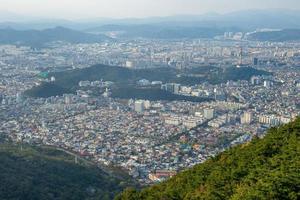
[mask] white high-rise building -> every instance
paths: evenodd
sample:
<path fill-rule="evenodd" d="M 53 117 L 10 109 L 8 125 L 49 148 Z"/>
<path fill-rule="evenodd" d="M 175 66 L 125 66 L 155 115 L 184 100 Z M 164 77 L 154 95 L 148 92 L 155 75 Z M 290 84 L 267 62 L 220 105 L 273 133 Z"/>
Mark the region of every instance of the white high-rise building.
<path fill-rule="evenodd" d="M 209 120 L 214 118 L 214 109 L 204 109 L 204 118 L 209 119 Z"/>
<path fill-rule="evenodd" d="M 174 92 L 175 94 L 179 94 L 180 88 L 181 85 L 179 84 L 174 84 L 173 88 L 174 86 Z"/>
<path fill-rule="evenodd" d="M 253 114 L 250 112 L 244 112 L 244 113 L 241 117 L 241 124 L 251 124 L 253 119 Z"/>
<path fill-rule="evenodd" d="M 125 66 L 128 68 L 133 68 L 134 67 L 134 63 L 131 61 L 126 61 Z"/>
<path fill-rule="evenodd" d="M 23 98 L 21 93 L 17 93 L 16 98 L 16 102 L 18 103 L 22 103 L 23 102 Z"/>
<path fill-rule="evenodd" d="M 66 94 L 64 95 L 65 103 L 66 104 L 71 104 L 72 102 L 72 96 L 70 94 Z"/>
<path fill-rule="evenodd" d="M 150 109 L 151 107 L 151 102 L 149 100 L 145 100 L 147 101 L 144 101 L 144 108 L 146 109 Z"/>
<path fill-rule="evenodd" d="M 136 102 L 135 100 L 134 106 L 134 110 L 138 113 L 143 113 L 144 111 L 144 101 L 142 100 L 137 100 Z"/>
<path fill-rule="evenodd" d="M 270 88 L 272 86 L 272 82 L 267 80 L 265 80 L 264 83 L 264 87 L 266 88 Z"/>

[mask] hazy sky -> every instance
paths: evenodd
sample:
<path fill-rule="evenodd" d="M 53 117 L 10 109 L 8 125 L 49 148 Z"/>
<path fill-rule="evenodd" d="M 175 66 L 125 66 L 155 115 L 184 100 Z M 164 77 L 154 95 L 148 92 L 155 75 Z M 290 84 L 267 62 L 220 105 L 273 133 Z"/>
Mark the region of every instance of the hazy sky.
<path fill-rule="evenodd" d="M 56 18 L 76 19 L 83 18 L 106 17 L 120 18 L 129 17 L 167 16 L 181 14 L 201 14 L 209 12 L 218 12 L 223 13 L 237 10 L 252 9 L 266 9 L 270 8 L 293 9 L 300 10 L 300 0 L 0 0 L 0 10 L 13 12 L 18 14 L 47 17 Z"/>

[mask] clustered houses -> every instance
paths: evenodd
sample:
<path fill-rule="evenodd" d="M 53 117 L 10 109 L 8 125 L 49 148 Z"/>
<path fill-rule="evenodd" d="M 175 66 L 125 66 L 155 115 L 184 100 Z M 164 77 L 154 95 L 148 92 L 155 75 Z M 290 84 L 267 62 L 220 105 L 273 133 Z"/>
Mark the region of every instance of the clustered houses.
<path fill-rule="evenodd" d="M 135 43 L 123 42 L 107 44 L 51 44 L 46 48 L 40 50 L 9 45 L 0 46 L 0 134 L 6 135 L 14 141 L 51 145 L 75 152 L 102 165 L 117 166 L 126 170 L 144 184 L 162 180 L 173 175 L 178 171 L 201 162 L 230 146 L 249 141 L 255 135 L 261 137 L 267 128 L 288 122 L 300 114 L 300 75 L 299 66 L 300 60 L 296 53 L 300 48 L 299 44 L 255 43 L 248 44 L 248 50 L 254 51 L 258 45 L 260 52 L 255 63 L 258 67 L 272 72 L 273 76 L 254 76 L 248 81 L 231 81 L 221 84 L 211 84 L 207 83 L 191 86 L 168 83 L 158 80 L 153 83 L 145 79 L 137 82 L 137 85 L 153 84 L 161 85 L 161 89 L 168 90 L 178 95 L 206 97 L 213 98 L 214 101 L 197 103 L 180 101 L 151 101 L 144 99 L 130 99 L 126 102 L 110 98 L 110 91 L 106 90 L 102 96 L 96 96 L 87 91 L 91 87 L 108 87 L 114 83 L 104 80 L 91 82 L 84 80 L 78 83 L 83 88 L 75 94 L 67 94 L 58 97 L 42 98 L 26 98 L 21 94 L 26 90 L 39 84 L 42 70 L 55 71 L 87 67 L 92 64 L 103 63 L 133 68 L 139 66 L 143 68 L 160 66 L 173 67 L 193 66 L 212 63 L 220 65 L 236 62 L 236 45 L 234 41 L 201 41 L 195 40 L 182 42 L 170 41 L 160 41 L 152 42 L 141 40 Z M 266 50 L 271 46 L 279 46 L 273 50 Z M 278 65 L 282 62 L 286 63 L 284 67 Z M 55 77 L 51 77 L 48 81 L 55 81 Z M 252 60 L 251 55 L 244 60 Z"/>

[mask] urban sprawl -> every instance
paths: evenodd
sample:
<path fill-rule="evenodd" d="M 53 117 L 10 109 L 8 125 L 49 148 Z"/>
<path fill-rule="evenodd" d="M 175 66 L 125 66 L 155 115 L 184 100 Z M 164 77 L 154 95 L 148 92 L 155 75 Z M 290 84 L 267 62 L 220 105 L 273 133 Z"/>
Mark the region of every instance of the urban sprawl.
<path fill-rule="evenodd" d="M 107 42 L 91 44 L 71 44 L 60 42 L 48 44 L 46 48 L 38 49 L 24 46 L 0 45 L 0 134 L 6 136 L 14 142 L 39 144 L 55 146 L 78 154 L 100 165 L 119 167 L 144 184 L 149 184 L 163 180 L 186 168 L 202 162 L 231 146 L 247 142 L 254 137 L 263 137 L 267 128 L 290 122 L 300 114 L 300 43 L 251 42 L 240 38 L 239 34 L 225 33 L 223 37 L 212 40 L 135 40 Z M 249 80 L 228 81 L 224 83 L 215 85 L 206 82 L 198 85 L 189 86 L 176 83 L 165 83 L 160 80 L 154 81 L 143 79 L 137 82 L 137 86 L 159 85 L 161 89 L 178 95 L 204 97 L 214 100 L 201 102 L 175 101 L 150 101 L 146 99 L 117 99 L 111 97 L 110 88 L 114 83 L 109 80 L 88 81 L 83 79 L 78 84 L 77 94 L 67 94 L 46 98 L 31 98 L 24 95 L 25 91 L 46 81 L 55 82 L 55 77 L 42 78 L 40 74 L 44 72 L 54 72 L 88 67 L 100 63 L 113 66 L 122 66 L 133 70 L 140 69 L 168 67 L 176 69 L 193 68 L 204 66 L 222 67 L 227 66 L 244 67 L 249 66 L 269 72 L 273 75 L 254 76 Z M 96 90 L 105 92 L 100 95 L 92 94 Z"/>

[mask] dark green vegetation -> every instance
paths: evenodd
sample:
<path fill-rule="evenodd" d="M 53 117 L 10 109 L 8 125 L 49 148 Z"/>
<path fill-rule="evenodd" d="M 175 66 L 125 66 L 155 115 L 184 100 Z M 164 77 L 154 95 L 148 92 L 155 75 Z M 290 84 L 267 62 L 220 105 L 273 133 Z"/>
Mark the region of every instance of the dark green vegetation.
<path fill-rule="evenodd" d="M 97 65 L 87 68 L 54 73 L 50 73 L 49 76 L 53 76 L 56 78 L 56 82 L 52 84 L 43 84 L 26 92 L 27 95 L 35 97 L 47 97 L 55 95 L 60 95 L 66 92 L 66 91 L 73 92 L 78 88 L 79 81 L 86 80 L 94 81 L 97 80 L 112 81 L 116 84 L 113 90 L 113 96 L 122 98 L 126 92 L 134 95 L 129 98 L 147 98 L 151 95 L 156 98 L 151 100 L 161 100 L 165 99 L 176 100 L 184 100 L 177 95 L 173 95 L 156 89 L 135 89 L 136 82 L 141 79 L 147 79 L 151 81 L 161 81 L 165 83 L 179 83 L 185 85 L 193 85 L 205 82 L 216 83 L 223 83 L 229 80 L 249 80 L 254 75 L 266 75 L 270 73 L 249 67 L 240 68 L 232 67 L 225 68 L 205 67 L 201 67 L 182 71 L 171 68 L 145 69 L 139 70 L 133 70 L 122 67 L 118 67 L 102 65 Z"/>
<path fill-rule="evenodd" d="M 26 91 L 26 94 L 30 96 L 34 96 L 38 94 L 39 97 L 43 97 L 56 96 L 60 96 L 67 93 L 72 93 L 73 91 L 67 88 L 62 87 L 58 85 L 52 83 L 48 83 L 46 82 L 40 87 L 34 87 L 30 90 Z M 42 87 L 42 92 L 41 90 Z"/>
<path fill-rule="evenodd" d="M 172 93 L 156 88 L 133 88 L 128 87 L 130 88 L 118 88 L 113 90 L 112 92 L 112 96 L 113 98 L 126 99 L 132 99 L 130 98 L 137 99 L 146 99 L 152 101 L 158 100 L 179 101 L 186 101 L 197 102 L 208 101 L 212 99 L 206 98 L 202 98 L 190 96 L 186 96 L 178 95 Z"/>
<path fill-rule="evenodd" d="M 286 29 L 284 30 L 278 31 L 262 32 L 258 32 L 250 35 L 249 38 L 250 40 L 263 41 L 283 42 L 288 41 L 299 41 L 300 39 L 300 29 Z"/>
<path fill-rule="evenodd" d="M 235 67 L 230 67 L 222 69 L 219 68 L 209 73 L 207 77 L 206 76 L 206 81 L 212 84 L 216 84 L 225 83 L 230 80 L 234 81 L 243 80 L 250 80 L 252 76 L 263 75 L 271 75 L 271 73 L 261 70 L 256 69 L 251 67 L 243 67 L 239 68 Z M 190 81 L 194 81 L 196 82 L 201 80 L 189 77 L 187 79 Z M 192 72 L 191 72 L 191 73 L 195 74 Z"/>
<path fill-rule="evenodd" d="M 133 189 L 128 189 L 115 199 L 119 200 L 138 200 L 143 199 L 160 200 L 199 199 L 224 200 L 228 199 L 235 200 L 262 200 L 269 199 L 278 200 L 291 199 L 295 200 L 300 199 L 300 117 L 297 120 L 287 125 L 270 129 L 264 139 L 255 139 L 250 143 L 234 147 L 205 162 L 190 169 L 180 173 L 166 182 L 146 188 L 140 191 Z"/>
<path fill-rule="evenodd" d="M 20 146 L 3 143 L 0 146 L 0 178 L 1 182 L 0 187 L 0 200 L 50 200 L 54 199 L 58 200 L 63 199 L 78 200 L 91 199 L 112 199 L 115 194 L 121 191 L 128 183 L 132 183 L 128 177 L 120 178 L 115 178 L 96 167 L 85 160 L 78 160 L 78 164 L 74 164 L 74 157 L 54 148 L 48 147 L 38 147 L 24 146 L 22 152 Z"/>
<path fill-rule="evenodd" d="M 40 30 L 30 30 L 22 31 L 11 29 L 0 29 L 0 44 L 18 44 L 31 46 L 36 47 L 40 47 L 49 42 L 62 41 L 73 43 L 91 43 L 104 41 L 110 39 L 103 35 L 97 35 L 85 33 L 61 27 L 57 27 L 52 29 L 47 29 L 39 31 Z"/>

